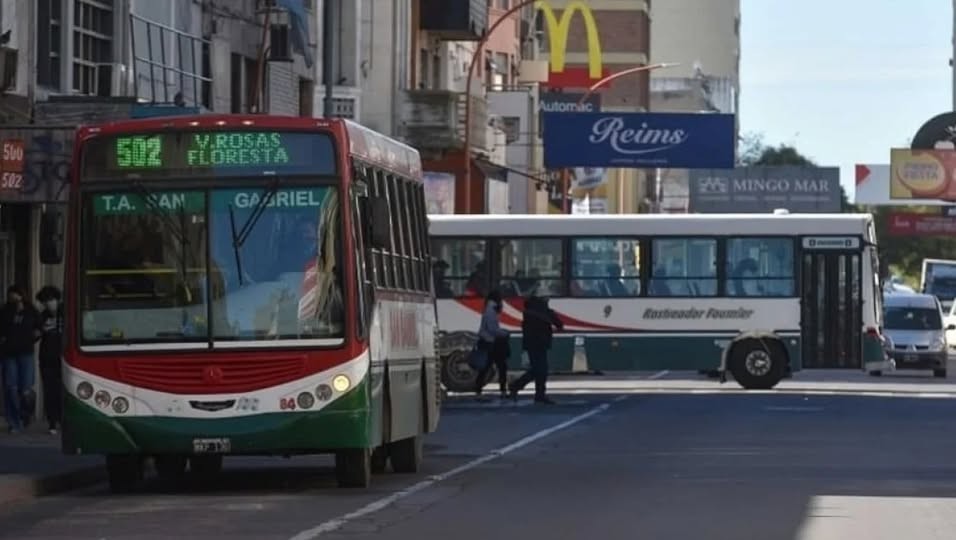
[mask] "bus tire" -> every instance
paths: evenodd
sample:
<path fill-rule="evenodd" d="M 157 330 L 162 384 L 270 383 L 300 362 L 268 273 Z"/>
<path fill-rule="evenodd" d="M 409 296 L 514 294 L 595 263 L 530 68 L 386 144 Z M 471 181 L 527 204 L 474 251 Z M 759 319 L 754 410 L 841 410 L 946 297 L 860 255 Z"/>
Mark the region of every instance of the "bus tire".
<path fill-rule="evenodd" d="M 420 410 L 418 416 L 418 430 L 415 436 L 394 442 L 389 445 L 389 455 L 393 469 L 396 473 L 405 474 L 417 473 L 421 467 L 423 460 L 423 438 L 425 410 Z M 422 408 L 427 405 L 423 401 Z"/>
<path fill-rule="evenodd" d="M 347 449 L 338 451 L 335 455 L 335 466 L 337 483 L 340 488 L 365 488 L 369 487 L 371 480 L 371 451 L 365 447 L 360 449 Z"/>
<path fill-rule="evenodd" d="M 458 393 L 469 393 L 475 391 L 477 379 L 477 372 L 470 367 L 467 362 L 468 352 L 464 351 L 454 351 L 446 356 L 441 358 L 441 382 L 448 391 Z"/>
<path fill-rule="evenodd" d="M 223 455 L 198 455 L 189 457 L 189 468 L 191 473 L 196 476 L 204 478 L 209 478 L 217 475 L 221 472 L 223 465 Z"/>
<path fill-rule="evenodd" d="M 391 437 L 391 407 L 390 392 L 388 380 L 388 376 L 386 374 L 382 388 L 382 407 L 381 430 L 381 445 L 373 450 L 370 457 L 372 474 L 381 474 L 386 471 L 389 458 L 388 448 L 388 444 Z"/>
<path fill-rule="evenodd" d="M 179 481 L 185 474 L 188 461 L 185 456 L 169 455 L 155 456 L 153 460 L 157 475 L 162 481 Z"/>
<path fill-rule="evenodd" d="M 129 493 L 134 491 L 143 479 L 144 475 L 144 468 L 143 457 L 136 455 L 110 455 L 106 457 L 106 463 L 109 487 L 113 493 Z"/>
<path fill-rule="evenodd" d="M 781 344 L 775 339 L 764 339 L 746 338 L 733 345 L 731 352 L 730 370 L 735 379 L 743 388 L 753 390 L 761 390 L 772 389 L 783 377 L 786 371 L 787 355 Z"/>

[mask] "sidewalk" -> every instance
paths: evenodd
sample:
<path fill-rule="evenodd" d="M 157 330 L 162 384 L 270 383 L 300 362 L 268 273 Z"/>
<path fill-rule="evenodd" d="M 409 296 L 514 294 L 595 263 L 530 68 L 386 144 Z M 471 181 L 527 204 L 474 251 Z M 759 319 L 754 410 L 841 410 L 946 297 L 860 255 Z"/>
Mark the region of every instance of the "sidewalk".
<path fill-rule="evenodd" d="M 63 454 L 60 448 L 60 435 L 50 435 L 45 428 L 45 423 L 41 422 L 22 433 L 13 436 L 5 432 L 0 433 L 0 505 L 63 492 L 88 486 L 105 480 L 105 472 L 101 456 L 68 456 Z"/>

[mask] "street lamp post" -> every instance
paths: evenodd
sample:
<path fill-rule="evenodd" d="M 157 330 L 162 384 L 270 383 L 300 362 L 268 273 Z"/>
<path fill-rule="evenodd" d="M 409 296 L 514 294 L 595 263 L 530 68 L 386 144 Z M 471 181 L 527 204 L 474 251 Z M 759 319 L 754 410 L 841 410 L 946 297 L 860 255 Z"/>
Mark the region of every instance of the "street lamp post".
<path fill-rule="evenodd" d="M 593 84 L 587 90 L 578 101 L 577 108 L 581 107 L 592 93 L 605 84 L 621 77 L 632 74 L 662 68 L 675 67 L 681 65 L 678 63 L 665 63 L 667 62 L 640 66 L 619 71 L 605 77 Z M 562 187 L 562 209 L 563 213 L 567 214 L 569 209 L 569 200 L 568 195 L 570 176 L 570 172 L 568 168 L 564 168 L 561 175 Z"/>
<path fill-rule="evenodd" d="M 471 94 L 472 82 L 477 62 L 483 55 L 484 47 L 489 38 L 498 27 L 515 13 L 527 6 L 540 0 L 523 0 L 510 8 L 495 21 L 478 42 L 470 64 L 466 84 L 465 100 L 464 141 L 463 161 L 465 197 L 465 212 L 470 214 L 471 200 L 471 152 L 470 148 L 471 140 Z"/>

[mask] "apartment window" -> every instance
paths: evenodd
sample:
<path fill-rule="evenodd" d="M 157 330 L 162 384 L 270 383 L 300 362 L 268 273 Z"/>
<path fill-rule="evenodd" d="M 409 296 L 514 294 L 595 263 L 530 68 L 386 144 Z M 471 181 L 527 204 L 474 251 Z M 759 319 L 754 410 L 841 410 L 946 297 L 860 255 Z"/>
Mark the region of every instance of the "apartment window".
<path fill-rule="evenodd" d="M 99 65 L 111 65 L 113 56 L 112 52 L 114 31 L 114 0 L 74 0 L 73 63 L 73 90 L 82 94 L 97 95 L 101 82 Z M 109 80 L 102 82 L 109 88 Z M 107 68 L 103 73 L 111 73 Z"/>
<path fill-rule="evenodd" d="M 430 56 L 428 49 L 422 48 L 419 53 L 419 78 L 418 85 L 419 89 L 427 89 L 429 86 L 428 82 L 429 78 L 429 70 L 428 68 Z"/>
<path fill-rule="evenodd" d="M 233 53 L 231 56 L 230 69 L 230 112 L 235 114 L 243 112 L 242 106 L 243 104 L 242 94 L 243 80 L 242 76 L 243 58 L 241 55 Z"/>
<path fill-rule="evenodd" d="M 314 114 L 314 98 L 315 84 L 313 81 L 303 78 L 299 78 L 299 116 L 308 117 L 312 117 Z"/>
<path fill-rule="evenodd" d="M 60 73 L 62 44 L 61 40 L 62 18 L 62 0 L 38 0 L 37 9 L 37 52 L 36 63 L 38 84 L 59 90 L 61 83 Z"/>
<path fill-rule="evenodd" d="M 436 90 L 441 88 L 442 76 L 442 57 L 438 54 L 434 54 L 432 57 L 432 70 L 431 87 Z"/>

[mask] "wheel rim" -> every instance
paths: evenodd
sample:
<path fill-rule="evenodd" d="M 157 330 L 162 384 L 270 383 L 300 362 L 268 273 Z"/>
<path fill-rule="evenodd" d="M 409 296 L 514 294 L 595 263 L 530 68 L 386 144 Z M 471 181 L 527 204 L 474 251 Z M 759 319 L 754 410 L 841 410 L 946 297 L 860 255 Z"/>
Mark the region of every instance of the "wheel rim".
<path fill-rule="evenodd" d="M 460 353 L 454 353 L 449 357 L 447 362 L 446 373 L 451 381 L 458 386 L 472 386 L 476 375 L 474 370 L 468 365 L 467 358 L 467 354 Z"/>
<path fill-rule="evenodd" d="M 770 373 L 772 366 L 772 361 L 769 354 L 765 351 L 761 350 L 751 350 L 745 358 L 745 368 L 749 374 L 759 377 L 765 376 Z"/>

